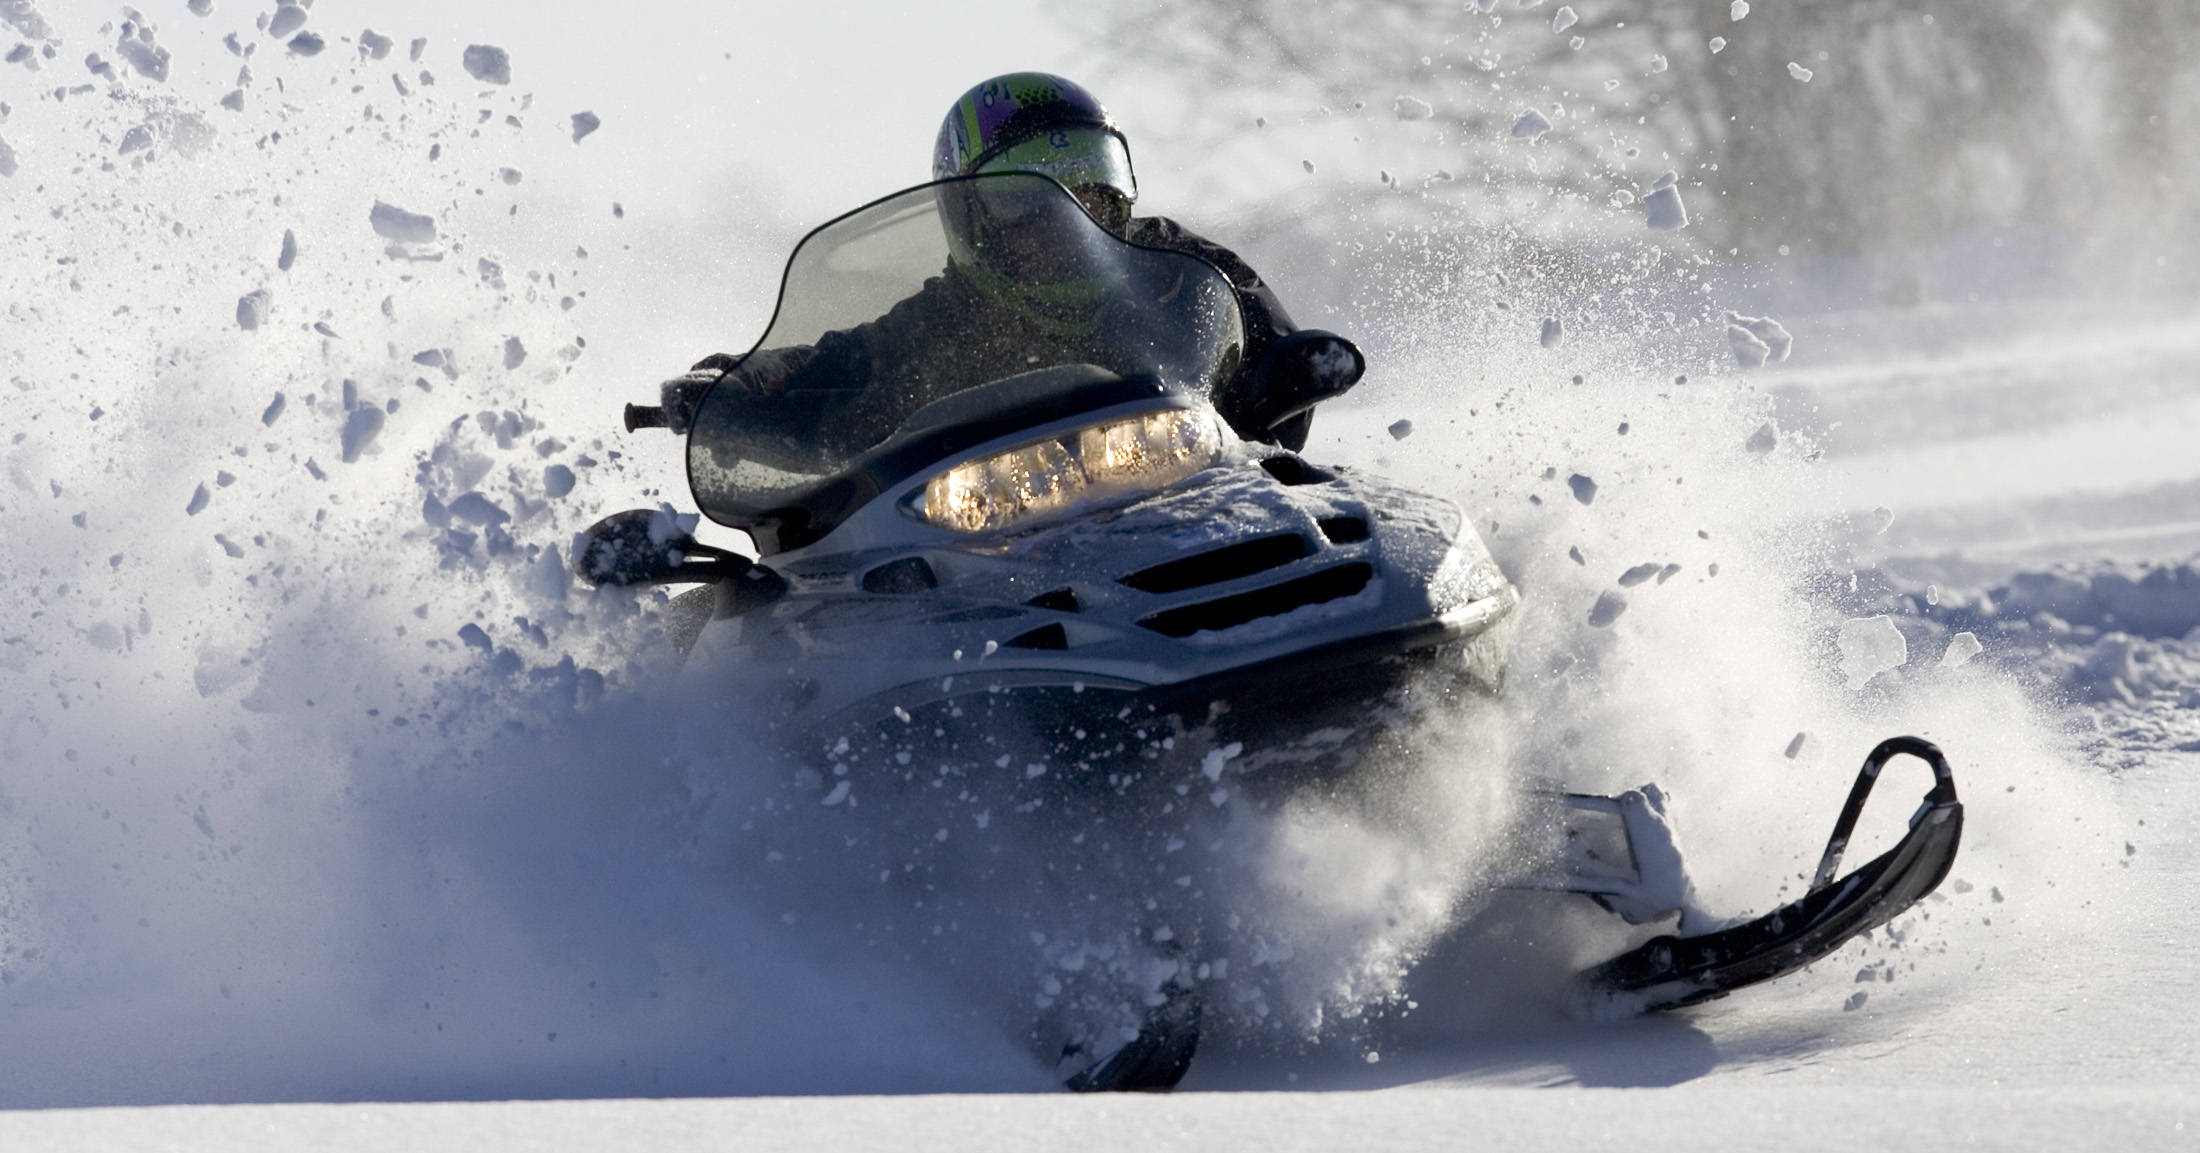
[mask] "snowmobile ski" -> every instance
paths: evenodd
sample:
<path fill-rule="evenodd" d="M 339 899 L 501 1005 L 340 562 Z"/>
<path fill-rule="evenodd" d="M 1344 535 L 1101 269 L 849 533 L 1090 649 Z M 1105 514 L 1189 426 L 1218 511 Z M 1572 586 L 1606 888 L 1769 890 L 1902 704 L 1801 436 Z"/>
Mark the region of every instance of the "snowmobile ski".
<path fill-rule="evenodd" d="M 1166 1001 L 1150 1010 L 1137 1036 L 1103 1061 L 1065 1081 L 1066 1088 L 1074 1092 L 1168 1092 L 1186 1075 L 1199 1043 L 1202 1006 L 1200 996 L 1172 981 L 1163 991 Z"/>
<path fill-rule="evenodd" d="M 1868 755 L 1839 817 L 1806 895 L 1764 916 L 1720 931 L 1689 937 L 1663 935 L 1578 975 L 1585 988 L 1613 1004 L 1642 1011 L 1676 1008 L 1723 997 L 1734 990 L 1786 974 L 1826 956 L 1858 934 L 1890 922 L 1936 888 L 1950 870 L 1961 840 L 1962 814 L 1950 766 L 1939 748 L 1922 738 L 1905 736 L 1886 739 Z M 1936 780 L 1896 847 L 1836 882 L 1834 876 L 1864 806 L 1886 762 L 1903 753 L 1928 762 Z"/>

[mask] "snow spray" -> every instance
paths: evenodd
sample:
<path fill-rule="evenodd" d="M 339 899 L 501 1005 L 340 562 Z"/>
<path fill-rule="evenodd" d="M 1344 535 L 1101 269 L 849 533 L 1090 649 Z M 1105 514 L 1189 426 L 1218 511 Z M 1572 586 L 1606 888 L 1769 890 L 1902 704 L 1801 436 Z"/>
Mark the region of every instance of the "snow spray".
<path fill-rule="evenodd" d="M 1761 910 L 1811 855 L 1860 752 L 1891 731 L 1919 731 L 1948 747 L 1978 808 L 1959 875 L 1998 893 L 2038 893 L 2069 815 L 2089 811 L 2023 696 L 1986 673 L 1912 659 L 1849 690 L 1829 663 L 1842 602 L 1805 442 L 1772 428 L 1746 381 L 1719 368 L 1724 330 L 1609 301 L 1562 325 L 1470 322 L 1401 286 L 1422 336 L 1321 424 L 1310 454 L 1366 464 L 1460 501 L 1525 595 L 1508 683 L 1370 739 L 1354 784 L 1256 806 L 1231 799 L 1247 780 L 1305 750 L 1210 741 L 1200 722 L 1129 717 L 1111 736 L 1167 765 L 1173 834 L 1135 869 L 1076 823 L 987 802 L 987 772 L 1036 779 L 1066 765 L 1039 735 L 1002 721 L 1002 759 L 794 763 L 745 742 L 745 710 L 682 684 L 662 638 L 660 599 L 578 588 L 567 575 L 574 533 L 608 510 L 683 499 L 676 446 L 612 432 L 616 402 L 761 321 L 790 229 L 765 208 L 736 222 L 628 218 L 612 175 L 568 160 L 601 119 L 533 102 L 501 49 L 305 27 L 168 26 L 19 7 L 8 19 L 37 44 L 0 117 L 8 231 L 0 577 L 0 1011 L 6 1105 L 1047 1088 L 1049 1043 L 1106 1044 L 1170 978 L 1202 985 L 1215 1053 L 1362 1044 L 1422 1015 L 1472 1029 L 1525 989 L 1530 1012 L 1559 1013 L 1569 968 L 1626 943 L 1585 905 L 1502 887 L 1529 850 L 1512 816 L 1532 782 L 1608 791 L 1656 779 L 1677 795 L 1707 902 Z M 1933 918 L 1945 957 L 1991 949 L 1981 931 Z M 1670 274 L 1648 251 L 1607 274 L 1640 285 Z"/>

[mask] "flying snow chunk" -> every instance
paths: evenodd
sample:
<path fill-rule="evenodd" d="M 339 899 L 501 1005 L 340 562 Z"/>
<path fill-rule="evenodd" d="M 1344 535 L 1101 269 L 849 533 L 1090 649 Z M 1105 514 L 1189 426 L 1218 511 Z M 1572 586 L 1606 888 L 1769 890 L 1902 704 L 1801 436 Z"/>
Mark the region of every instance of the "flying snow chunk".
<path fill-rule="evenodd" d="M 304 26 L 308 18 L 306 9 L 286 0 L 279 4 L 274 15 L 270 19 L 265 29 L 272 39 L 282 40 Z"/>
<path fill-rule="evenodd" d="M 1750 453 L 1759 455 L 1770 454 L 1778 445 L 1778 434 L 1775 426 L 1769 421 L 1761 425 L 1747 440 L 1744 447 Z"/>
<path fill-rule="evenodd" d="M 1563 32 L 1578 23 L 1578 17 L 1574 9 L 1570 6 L 1563 6 L 1555 13 L 1551 31 L 1555 33 Z"/>
<path fill-rule="evenodd" d="M 1747 317 L 1728 311 L 1721 315 L 1729 326 L 1738 326 L 1746 330 L 1767 348 L 1770 361 L 1785 362 L 1792 348 L 1792 335 L 1776 320 L 1769 317 Z"/>
<path fill-rule="evenodd" d="M 1873 510 L 1875 533 L 1884 534 L 1895 520 L 1895 513 L 1889 508 L 1882 505 Z"/>
<path fill-rule="evenodd" d="M 341 435 L 342 460 L 346 463 L 352 463 L 371 445 L 383 427 L 386 419 L 383 408 L 370 404 L 354 409 L 348 414 Z"/>
<path fill-rule="evenodd" d="M 1690 221 L 1676 184 L 1661 179 L 1661 183 L 1643 196 L 1641 202 L 1645 209 L 1647 228 L 1652 231 L 1672 231 L 1687 227 Z"/>
<path fill-rule="evenodd" d="M 1535 139 L 1551 130 L 1552 124 L 1540 112 L 1531 109 L 1519 117 L 1510 128 L 1510 135 L 1515 138 Z"/>
<path fill-rule="evenodd" d="M 1733 0 L 1730 6 L 1730 21 L 1737 22 L 1742 20 L 1749 14 L 1751 7 L 1747 0 Z"/>
<path fill-rule="evenodd" d="M 137 125 L 125 132 L 118 148 L 118 155 L 126 155 L 149 148 L 153 140 L 151 128 L 145 125 Z"/>
<path fill-rule="evenodd" d="M 509 55 L 503 48 L 486 45 L 470 45 L 463 51 L 462 64 L 466 72 L 476 80 L 495 85 L 508 85 L 511 79 Z"/>
<path fill-rule="evenodd" d="M 312 32 L 301 32 L 287 43 L 289 52 L 297 55 L 311 57 L 319 54 L 325 47 L 325 42 L 322 37 Z"/>
<path fill-rule="evenodd" d="M 499 168 L 498 176 L 500 180 L 507 185 L 516 185 L 522 182 L 523 175 L 520 170 L 508 167 Z"/>
<path fill-rule="evenodd" d="M 1973 632 L 1959 632 L 1951 638 L 1940 664 L 1943 667 L 1960 667 L 1983 651 L 1983 647 Z"/>
<path fill-rule="evenodd" d="M 290 229 L 285 229 L 278 259 L 278 269 L 287 272 L 294 266 L 297 257 L 298 248 L 294 232 Z"/>
<path fill-rule="evenodd" d="M 1394 111 L 1397 119 L 1404 121 L 1416 121 L 1430 118 L 1433 114 L 1433 107 L 1428 103 L 1413 96 L 1401 95 L 1394 100 Z"/>
<path fill-rule="evenodd" d="M 51 29 L 37 9 L 33 0 L 0 0 L 0 20 L 12 26 L 26 39 L 42 40 L 51 38 Z"/>
<path fill-rule="evenodd" d="M 1787 67 L 1789 73 L 1792 78 L 1798 81 L 1807 83 L 1813 78 L 1814 72 L 1798 63 L 1790 61 Z"/>
<path fill-rule="evenodd" d="M 1786 759 L 1792 760 L 1796 758 L 1805 746 L 1808 738 L 1807 732 L 1798 731 L 1786 747 L 1784 755 Z"/>
<path fill-rule="evenodd" d="M 359 48 L 363 58 L 378 60 L 386 58 L 394 48 L 394 40 L 368 29 L 363 31 L 359 39 Z"/>
<path fill-rule="evenodd" d="M 1555 349 L 1561 346 L 1565 337 L 1563 322 L 1557 318 L 1545 318 L 1541 324 L 1540 342 L 1544 349 Z"/>
<path fill-rule="evenodd" d="M 509 522 L 511 518 L 509 513 L 477 491 L 470 491 L 452 500 L 448 507 L 452 516 L 476 526 L 501 525 Z"/>
<path fill-rule="evenodd" d="M 601 119 L 592 112 L 585 111 L 571 115 L 572 141 L 577 143 L 601 127 Z"/>
<path fill-rule="evenodd" d="M 236 317 L 239 327 L 247 331 L 257 330 L 265 322 L 271 309 L 272 297 L 268 290 L 260 289 L 245 295 L 239 299 L 236 309 Z"/>
<path fill-rule="evenodd" d="M 196 488 L 194 493 L 185 510 L 188 516 L 195 516 L 206 508 L 210 504 L 211 494 L 204 484 L 200 483 Z"/>
<path fill-rule="evenodd" d="M 370 212 L 370 223 L 376 233 L 397 243 L 426 244 L 436 241 L 437 232 L 434 220 L 428 216 L 413 213 L 377 200 Z"/>
<path fill-rule="evenodd" d="M 1902 666 L 1908 659 L 1906 640 L 1888 615 L 1848 620 L 1842 625 L 1837 635 L 1837 645 L 1842 655 L 1841 669 L 1852 691 L 1862 689 L 1868 681 L 1879 674 Z"/>
<path fill-rule="evenodd" d="M 1401 419 L 1388 426 L 1387 431 L 1395 440 L 1403 440 L 1412 434 L 1414 427 L 1410 419 Z"/>
<path fill-rule="evenodd" d="M 1629 602 L 1618 593 L 1608 591 L 1600 595 L 1588 614 L 1588 623 L 1594 628 L 1607 628 L 1626 612 Z"/>
<path fill-rule="evenodd" d="M 1662 73 L 1668 69 L 1668 60 L 1664 55 L 1653 55 L 1650 59 L 1648 65 L 1648 71 L 1653 74 Z"/>
<path fill-rule="evenodd" d="M 1634 587 L 1657 577 L 1662 570 L 1662 566 L 1658 562 L 1652 561 L 1630 567 L 1618 579 L 1617 583 L 1624 588 Z"/>
<path fill-rule="evenodd" d="M 1710 52 L 1715 55 L 1723 51 L 1727 46 L 1727 40 L 1723 37 L 1712 37 L 1708 44 Z"/>
<path fill-rule="evenodd" d="M 546 496 L 552 499 L 562 498 L 570 493 L 576 485 L 576 476 L 569 467 L 561 464 L 553 464 L 546 467 L 544 473 L 544 488 Z"/>
<path fill-rule="evenodd" d="M 503 363 L 506 370 L 514 370 L 521 366 L 527 358 L 527 353 L 520 339 L 516 336 L 507 338 L 504 347 Z"/>
<path fill-rule="evenodd" d="M 1592 504 L 1595 498 L 1598 486 L 1594 480 L 1579 473 L 1569 476 L 1568 485 L 1577 501 L 1584 506 Z"/>
<path fill-rule="evenodd" d="M 152 29 L 139 25 L 134 32 L 122 35 L 117 44 L 117 52 L 138 74 L 157 82 L 164 82 L 168 79 L 171 57 L 169 51 L 153 42 Z"/>
<path fill-rule="evenodd" d="M 272 401 L 263 412 L 262 419 L 263 426 L 272 426 L 285 410 L 287 403 L 286 395 L 279 391 L 274 394 Z"/>
<path fill-rule="evenodd" d="M 1310 175 L 1316 171 L 1316 167 L 1313 161 L 1308 159 L 1302 161 L 1303 170 Z"/>
<path fill-rule="evenodd" d="M 1752 369 L 1762 366 L 1766 361 L 1770 352 L 1769 347 L 1745 327 L 1737 324 L 1729 324 L 1725 330 L 1731 350 L 1738 364 L 1745 369 Z"/>
<path fill-rule="evenodd" d="M 219 101 L 221 106 L 234 112 L 243 112 L 245 104 L 245 98 L 242 88 L 233 90 Z"/>
<path fill-rule="evenodd" d="M 19 166 L 16 154 L 4 139 L 0 139 L 0 177 L 11 177 L 19 170 Z"/>

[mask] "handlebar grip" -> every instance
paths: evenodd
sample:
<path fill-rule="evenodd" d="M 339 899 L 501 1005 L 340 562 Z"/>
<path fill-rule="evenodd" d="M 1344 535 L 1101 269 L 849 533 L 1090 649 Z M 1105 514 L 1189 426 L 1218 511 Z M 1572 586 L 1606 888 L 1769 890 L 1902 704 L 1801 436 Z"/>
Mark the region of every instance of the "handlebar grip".
<path fill-rule="evenodd" d="M 624 410 L 624 424 L 627 431 L 632 432 L 646 428 L 659 428 L 670 427 L 664 408 L 658 406 L 650 406 L 628 403 Z"/>

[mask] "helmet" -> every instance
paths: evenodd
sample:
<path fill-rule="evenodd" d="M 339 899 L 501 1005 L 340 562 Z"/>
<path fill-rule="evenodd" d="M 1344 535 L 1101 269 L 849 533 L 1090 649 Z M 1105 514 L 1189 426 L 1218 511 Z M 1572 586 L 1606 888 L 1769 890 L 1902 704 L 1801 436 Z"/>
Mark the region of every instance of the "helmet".
<path fill-rule="evenodd" d="M 934 180 L 991 171 L 1028 171 L 1048 176 L 1073 192 L 1102 189 L 1112 192 L 1123 215 L 1136 196 L 1136 182 L 1124 136 L 1095 97 L 1075 83 L 1048 73 L 1011 73 L 985 81 L 965 93 L 947 113 L 936 141 L 933 168 Z"/>

